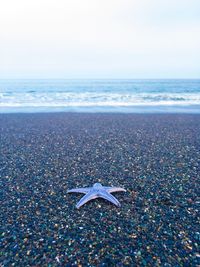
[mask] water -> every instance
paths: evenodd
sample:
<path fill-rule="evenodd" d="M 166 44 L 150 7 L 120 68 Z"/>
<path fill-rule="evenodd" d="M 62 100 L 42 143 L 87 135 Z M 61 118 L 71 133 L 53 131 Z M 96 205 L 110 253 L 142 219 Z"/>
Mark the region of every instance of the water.
<path fill-rule="evenodd" d="M 0 113 L 11 112 L 53 112 L 59 111 L 82 112 L 170 112 L 200 113 L 200 80 L 0 80 Z"/>

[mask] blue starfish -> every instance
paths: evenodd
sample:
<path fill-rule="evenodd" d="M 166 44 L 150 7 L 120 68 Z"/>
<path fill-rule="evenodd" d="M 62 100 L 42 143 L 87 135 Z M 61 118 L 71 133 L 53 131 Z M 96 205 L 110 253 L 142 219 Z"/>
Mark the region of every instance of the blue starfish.
<path fill-rule="evenodd" d="M 112 195 L 109 193 L 123 191 L 125 192 L 126 190 L 122 188 L 118 187 L 107 187 L 103 186 L 99 183 L 96 183 L 92 186 L 94 187 L 82 188 L 72 189 L 67 191 L 67 193 L 83 193 L 86 195 L 84 196 L 83 196 L 77 204 L 76 207 L 77 208 L 79 209 L 80 207 L 89 201 L 93 199 L 100 198 L 98 197 L 103 198 L 111 202 L 115 205 L 119 207 L 120 207 L 120 204 L 118 200 Z"/>

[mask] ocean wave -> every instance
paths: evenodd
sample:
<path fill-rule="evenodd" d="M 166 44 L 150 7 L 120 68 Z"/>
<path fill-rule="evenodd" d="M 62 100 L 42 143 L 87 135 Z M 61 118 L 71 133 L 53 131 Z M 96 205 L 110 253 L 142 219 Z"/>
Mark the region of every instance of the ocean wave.
<path fill-rule="evenodd" d="M 136 106 L 156 106 L 185 105 L 200 105 L 200 93 L 187 93 L 183 94 L 175 93 L 137 93 L 130 93 L 126 94 L 120 93 L 114 93 L 106 92 L 102 93 L 94 92 L 84 92 L 80 93 L 72 92 L 47 92 L 43 93 L 32 91 L 25 93 L 15 93 L 17 92 L 11 94 L 3 93 L 0 94 L 0 107 L 77 107 L 93 107 L 97 106 L 102 107 L 123 107 Z"/>

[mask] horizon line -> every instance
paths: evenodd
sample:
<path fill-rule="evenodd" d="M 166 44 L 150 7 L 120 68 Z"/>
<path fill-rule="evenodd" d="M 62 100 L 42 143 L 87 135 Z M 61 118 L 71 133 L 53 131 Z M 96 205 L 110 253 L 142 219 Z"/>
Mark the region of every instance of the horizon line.
<path fill-rule="evenodd" d="M 56 78 L 44 77 L 38 78 L 40 77 L 30 78 L 32 77 L 26 78 L 1 78 L 0 76 L 0 80 L 200 80 L 200 76 L 199 78 L 189 78 L 191 77 L 185 78 L 122 78 L 124 77 L 120 78 L 87 78 L 68 78 L 60 77 Z"/>

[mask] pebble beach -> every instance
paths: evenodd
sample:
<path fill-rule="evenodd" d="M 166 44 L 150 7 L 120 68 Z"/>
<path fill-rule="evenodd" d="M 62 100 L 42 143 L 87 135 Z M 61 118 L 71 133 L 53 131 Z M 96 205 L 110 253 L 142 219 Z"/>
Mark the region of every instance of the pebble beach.
<path fill-rule="evenodd" d="M 184 114 L 105 114 L 68 113 L 43 113 L 39 114 L 0 114 L 0 199 L 1 203 L 0 222 L 0 266 L 66 266 L 164 266 L 168 267 L 189 266 L 199 266 L 200 262 L 199 244 L 200 240 L 199 214 L 200 142 L 200 115 Z M 122 203 L 120 208 L 105 200 L 99 198 L 89 202 L 79 209 L 75 207 L 83 194 L 67 194 L 68 189 L 80 187 L 91 187 L 96 181 L 106 186 L 119 186 L 125 188 L 126 192 L 112 193 Z"/>

